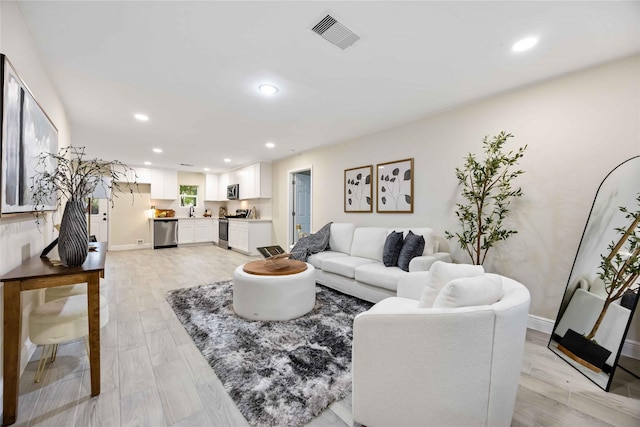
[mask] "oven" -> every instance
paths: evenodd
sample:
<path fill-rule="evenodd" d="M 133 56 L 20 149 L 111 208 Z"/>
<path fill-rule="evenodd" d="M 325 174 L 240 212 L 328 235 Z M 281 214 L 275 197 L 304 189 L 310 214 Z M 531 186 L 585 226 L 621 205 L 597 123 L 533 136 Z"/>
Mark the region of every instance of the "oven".
<path fill-rule="evenodd" d="M 219 227 L 218 234 L 219 232 L 218 241 L 218 246 L 224 249 L 229 249 L 228 242 L 228 230 L 229 222 L 227 218 L 219 218 Z"/>

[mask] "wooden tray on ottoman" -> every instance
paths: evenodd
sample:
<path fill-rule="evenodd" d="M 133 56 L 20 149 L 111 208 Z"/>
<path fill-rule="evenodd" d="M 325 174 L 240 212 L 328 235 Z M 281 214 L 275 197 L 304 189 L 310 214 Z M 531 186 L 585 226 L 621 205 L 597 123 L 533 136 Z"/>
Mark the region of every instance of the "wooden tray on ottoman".
<path fill-rule="evenodd" d="M 306 270 L 307 266 L 305 262 L 286 258 L 271 261 L 269 260 L 261 260 L 249 262 L 244 265 L 243 271 L 249 274 L 270 276 L 283 275 L 290 275 L 299 273 Z"/>

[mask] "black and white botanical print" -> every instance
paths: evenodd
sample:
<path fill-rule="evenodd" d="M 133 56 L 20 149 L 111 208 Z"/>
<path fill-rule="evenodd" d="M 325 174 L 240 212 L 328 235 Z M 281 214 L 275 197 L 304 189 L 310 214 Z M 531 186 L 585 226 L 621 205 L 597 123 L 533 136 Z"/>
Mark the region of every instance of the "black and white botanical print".
<path fill-rule="evenodd" d="M 413 213 L 413 158 L 408 159 L 385 163 L 377 165 L 377 202 L 376 211 L 379 213 Z"/>
<path fill-rule="evenodd" d="M 372 212 L 372 179 L 373 165 L 359 167 L 345 170 L 344 179 L 344 212 Z"/>

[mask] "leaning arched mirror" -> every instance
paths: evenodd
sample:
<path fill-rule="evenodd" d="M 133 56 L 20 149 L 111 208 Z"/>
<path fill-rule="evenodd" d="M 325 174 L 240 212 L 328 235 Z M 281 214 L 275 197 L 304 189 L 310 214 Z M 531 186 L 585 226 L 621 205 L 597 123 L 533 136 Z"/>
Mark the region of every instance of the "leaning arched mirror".
<path fill-rule="evenodd" d="M 608 392 L 628 332 L 631 325 L 638 298 L 640 259 L 640 155 L 626 161 L 614 168 L 605 178 L 598 189 L 582 236 L 548 347 L 560 357 Z"/>

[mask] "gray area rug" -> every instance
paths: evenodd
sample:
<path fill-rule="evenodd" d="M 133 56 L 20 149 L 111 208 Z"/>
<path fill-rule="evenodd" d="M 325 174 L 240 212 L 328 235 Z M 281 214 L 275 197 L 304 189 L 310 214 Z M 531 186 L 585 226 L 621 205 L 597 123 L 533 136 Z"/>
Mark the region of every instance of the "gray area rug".
<path fill-rule="evenodd" d="M 319 285 L 316 286 L 316 304 L 313 310 L 302 318 L 281 322 L 267 322 L 246 320 L 234 314 L 232 306 L 232 281 L 227 281 L 197 287 L 168 291 L 165 297 L 191 337 L 217 375 L 245 418 L 254 426 L 297 426 L 306 424 L 332 403 L 345 397 L 351 391 L 351 354 L 353 318 L 359 313 L 368 309 L 372 304 Z"/>

